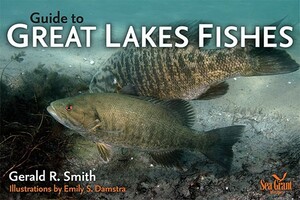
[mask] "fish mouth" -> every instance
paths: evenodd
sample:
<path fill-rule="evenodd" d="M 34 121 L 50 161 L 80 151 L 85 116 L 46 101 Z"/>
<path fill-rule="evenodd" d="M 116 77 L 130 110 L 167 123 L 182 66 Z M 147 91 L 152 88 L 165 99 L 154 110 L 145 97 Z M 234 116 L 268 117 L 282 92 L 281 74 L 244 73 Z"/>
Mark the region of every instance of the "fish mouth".
<path fill-rule="evenodd" d="M 51 102 L 50 106 L 49 106 L 46 108 L 50 115 L 57 121 L 63 125 L 70 129 L 81 133 L 82 131 L 83 133 L 83 129 L 80 126 L 80 125 L 73 124 L 70 120 L 66 119 L 66 116 L 64 119 L 64 117 L 59 115 L 52 103 Z"/>
<path fill-rule="evenodd" d="M 52 105 L 51 103 L 50 106 L 47 107 L 47 110 L 52 117 L 59 122 L 64 125 L 63 121 L 62 120 L 57 114 L 56 110 L 55 109 Z"/>

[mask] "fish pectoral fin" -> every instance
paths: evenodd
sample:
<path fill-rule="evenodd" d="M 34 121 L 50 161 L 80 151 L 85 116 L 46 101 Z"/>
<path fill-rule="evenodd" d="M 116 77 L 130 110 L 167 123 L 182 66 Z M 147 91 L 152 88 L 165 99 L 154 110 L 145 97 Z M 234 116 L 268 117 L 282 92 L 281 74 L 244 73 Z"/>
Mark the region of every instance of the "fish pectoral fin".
<path fill-rule="evenodd" d="M 99 143 L 95 143 L 97 144 L 97 148 L 100 154 L 100 156 L 103 161 L 103 162 L 108 163 L 110 161 L 112 154 L 112 150 L 110 145 L 103 143 L 97 142 Z"/>
<path fill-rule="evenodd" d="M 220 97 L 221 96 L 226 94 L 229 88 L 229 87 L 228 83 L 224 82 L 222 82 L 218 84 L 210 87 L 208 90 L 197 98 L 195 99 L 200 100 L 208 100 Z"/>
<path fill-rule="evenodd" d="M 96 122 L 92 124 L 91 127 L 90 129 L 89 127 L 89 132 L 96 132 L 96 130 L 102 126 L 102 124 L 100 120 L 98 119 L 94 121 Z"/>
<path fill-rule="evenodd" d="M 125 86 L 119 90 L 120 93 L 125 94 L 131 95 L 138 96 L 138 94 L 137 90 L 135 86 L 131 84 Z"/>
<path fill-rule="evenodd" d="M 149 153 L 155 162 L 166 167 L 175 167 L 181 170 L 183 170 L 182 164 L 180 162 L 183 155 L 183 150 L 175 150 L 171 151 L 155 152 L 153 152 Z"/>
<path fill-rule="evenodd" d="M 99 124 L 97 124 L 89 130 L 94 131 L 96 131 L 97 127 L 98 128 L 102 126 Z"/>

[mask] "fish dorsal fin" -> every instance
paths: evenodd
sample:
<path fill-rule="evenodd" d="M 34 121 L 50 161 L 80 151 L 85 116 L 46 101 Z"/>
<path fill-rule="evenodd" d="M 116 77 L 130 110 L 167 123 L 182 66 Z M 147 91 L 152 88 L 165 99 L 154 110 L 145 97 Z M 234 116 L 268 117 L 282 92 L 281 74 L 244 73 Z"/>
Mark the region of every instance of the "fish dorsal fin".
<path fill-rule="evenodd" d="M 171 25 L 173 30 L 180 26 L 186 26 L 188 27 L 188 31 L 183 33 L 187 38 L 190 44 L 198 45 L 199 41 L 199 24 L 203 24 L 208 23 L 201 20 L 180 20 L 176 22 L 169 24 Z M 206 45 L 209 43 L 210 39 L 206 39 L 208 38 L 204 39 L 204 45 Z M 182 41 L 175 35 L 174 34 L 174 38 L 177 42 L 177 39 L 180 43 Z M 205 33 L 211 33 L 211 29 L 210 29 Z"/>
<path fill-rule="evenodd" d="M 181 169 L 183 169 L 181 164 L 180 163 L 181 159 L 183 155 L 183 151 L 181 150 L 175 150 L 171 151 L 167 151 L 157 152 L 153 152 L 149 153 L 153 159 L 156 163 L 164 166 L 165 167 L 175 167 Z"/>
<path fill-rule="evenodd" d="M 112 151 L 110 145 L 104 143 L 98 142 L 99 143 L 95 143 L 97 144 L 97 148 L 100 154 L 100 156 L 103 161 L 103 162 L 108 163 L 110 160 L 112 155 Z"/>
<path fill-rule="evenodd" d="M 190 103 L 184 100 L 178 99 L 174 99 L 176 100 L 172 100 L 164 101 L 163 103 L 166 107 L 170 109 L 170 110 L 173 114 L 174 115 L 179 118 L 179 119 L 185 126 L 192 127 L 195 121 L 195 113 L 193 108 Z"/>
<path fill-rule="evenodd" d="M 188 31 L 182 31 L 181 33 L 187 37 L 189 44 L 196 45 L 198 46 L 199 36 L 199 24 L 208 23 L 201 20 L 180 20 L 172 23 L 166 24 L 165 25 L 172 27 L 172 31 L 170 31 L 170 41 L 182 43 L 182 41 L 174 32 L 175 29 L 180 26 L 184 26 L 188 27 Z M 158 43 L 159 37 L 159 30 L 160 29 L 156 28 L 152 35 L 153 40 L 157 42 L 155 43 Z M 205 45 L 209 43 L 210 39 L 206 38 L 205 37 L 204 42 Z M 210 33 L 211 31 L 212 30 L 208 30 L 207 33 Z M 157 27 L 161 26 L 161 24 L 158 26 Z"/>
<path fill-rule="evenodd" d="M 197 98 L 195 99 L 200 100 L 207 100 L 217 98 L 221 96 L 226 94 L 229 88 L 229 87 L 228 83 L 224 82 L 222 82 L 218 84 L 210 87 L 206 92 L 202 94 Z"/>
<path fill-rule="evenodd" d="M 117 92 L 119 92 L 123 94 L 133 95 L 138 96 L 138 94 L 137 90 L 135 86 L 131 84 L 127 85 L 122 88 Z"/>
<path fill-rule="evenodd" d="M 261 28 L 260 31 L 259 36 L 260 46 L 259 48 L 254 45 L 255 40 L 250 40 L 245 43 L 252 49 L 252 48 L 257 49 L 263 50 L 268 49 L 273 49 L 273 47 L 264 47 L 264 39 L 265 41 L 264 32 L 264 28 Z M 276 28 L 276 30 L 272 30 L 268 31 L 268 34 L 273 35 L 277 32 L 278 32 L 278 29 L 283 20 L 288 16 L 286 16 L 281 19 L 273 23 L 268 25 L 269 26 L 275 26 Z M 268 41 L 269 43 L 273 43 L 275 42 L 275 38 L 269 38 Z"/>
<path fill-rule="evenodd" d="M 271 35 L 275 34 L 276 31 L 277 30 L 278 32 L 278 28 L 282 22 L 283 21 L 285 20 L 287 16 L 286 16 L 281 19 L 267 26 L 274 26 L 276 27 L 276 30 L 271 30 L 273 31 L 269 31 L 269 34 L 273 34 Z M 264 41 L 265 39 L 264 37 L 264 33 L 263 28 L 261 28 L 260 33 L 260 39 L 261 45 L 260 43 L 261 49 L 264 45 Z M 269 39 L 270 44 L 271 43 L 274 43 L 275 42 L 275 38 L 271 39 Z"/>
<path fill-rule="evenodd" d="M 133 96 L 135 95 L 131 96 L 131 97 L 146 101 L 150 102 L 154 104 L 164 104 L 164 100 L 161 100 L 157 98 L 145 96 Z"/>
<path fill-rule="evenodd" d="M 195 113 L 193 108 L 190 103 L 186 101 L 181 99 L 167 100 L 161 100 L 151 97 L 145 97 L 139 96 L 135 98 L 137 98 L 148 101 L 154 104 L 158 104 L 163 106 L 163 107 L 167 108 L 169 112 L 179 120 L 185 126 L 192 127 L 194 123 L 195 119 Z"/>

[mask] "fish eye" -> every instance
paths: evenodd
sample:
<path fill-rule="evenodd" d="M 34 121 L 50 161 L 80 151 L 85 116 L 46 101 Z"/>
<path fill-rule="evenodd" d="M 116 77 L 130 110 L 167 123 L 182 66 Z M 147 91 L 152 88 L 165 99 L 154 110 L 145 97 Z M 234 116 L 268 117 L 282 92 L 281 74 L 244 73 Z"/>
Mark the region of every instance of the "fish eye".
<path fill-rule="evenodd" d="M 67 111 L 71 111 L 73 108 L 73 106 L 71 105 L 67 105 L 66 108 Z"/>

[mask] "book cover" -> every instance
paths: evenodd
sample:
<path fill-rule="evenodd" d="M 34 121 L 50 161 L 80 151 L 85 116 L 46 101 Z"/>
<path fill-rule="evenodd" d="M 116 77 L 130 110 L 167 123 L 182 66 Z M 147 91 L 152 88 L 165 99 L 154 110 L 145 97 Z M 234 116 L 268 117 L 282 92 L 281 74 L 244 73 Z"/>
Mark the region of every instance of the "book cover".
<path fill-rule="evenodd" d="M 0 199 L 296 199 L 300 198 L 300 111 L 300 74 L 299 70 L 300 56 L 299 26 L 300 0 L 231 1 L 225 0 L 212 1 L 204 0 L 198 1 L 168 0 L 164 1 L 70 0 L 1 0 L 0 5 L 0 132 L 0 174 L 1 178 Z"/>

